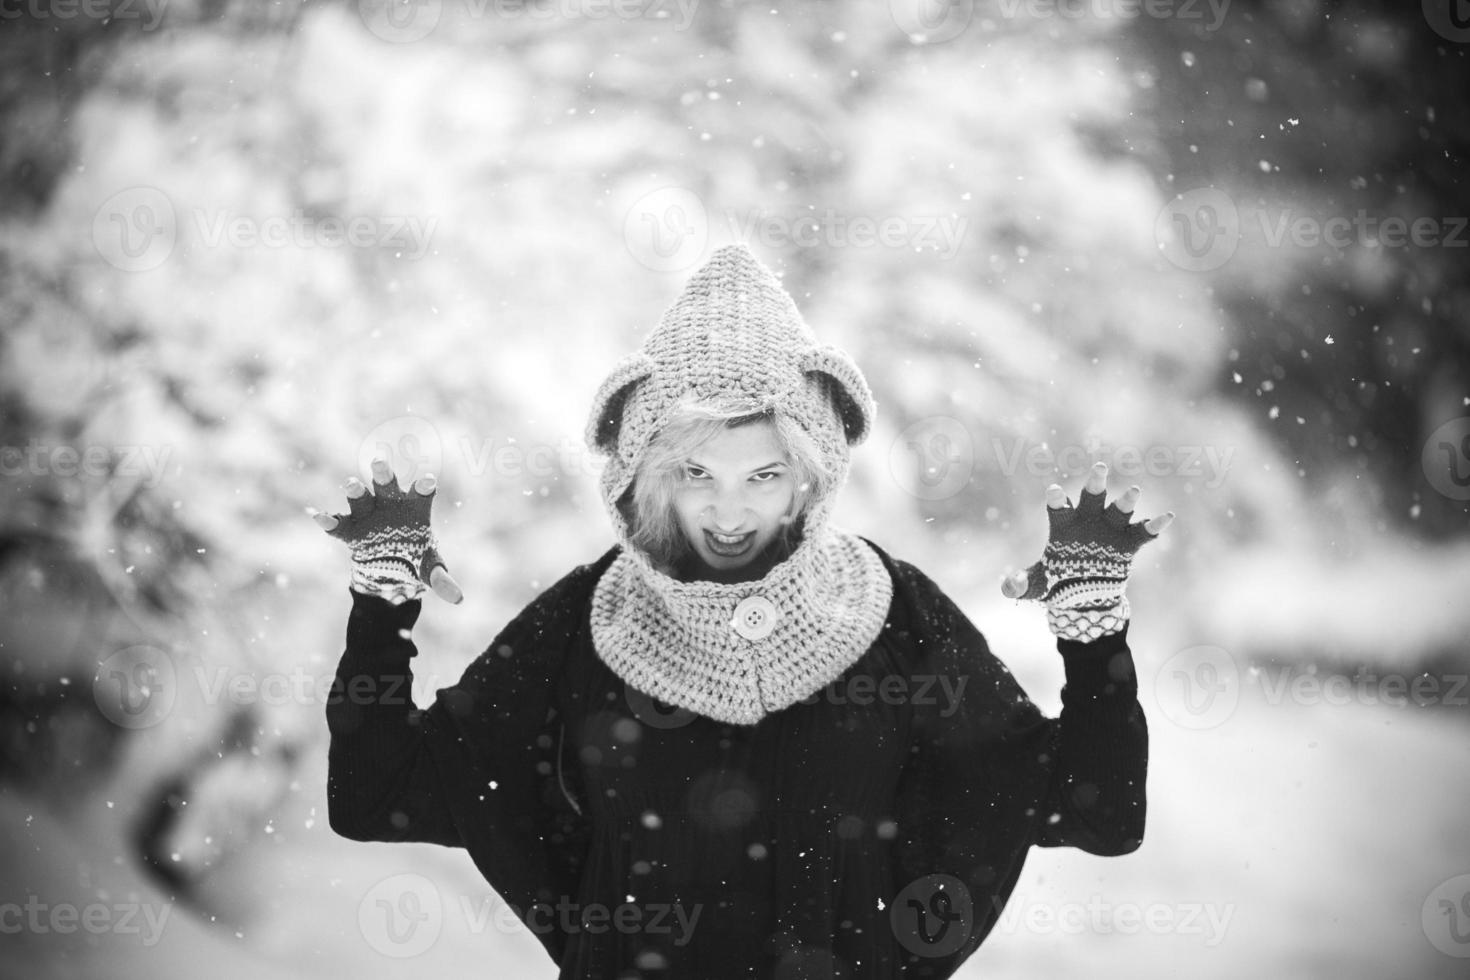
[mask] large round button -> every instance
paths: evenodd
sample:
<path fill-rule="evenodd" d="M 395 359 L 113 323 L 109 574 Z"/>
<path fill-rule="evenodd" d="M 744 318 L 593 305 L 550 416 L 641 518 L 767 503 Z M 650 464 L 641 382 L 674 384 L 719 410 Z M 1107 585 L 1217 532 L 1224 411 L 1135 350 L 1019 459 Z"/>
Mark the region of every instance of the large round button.
<path fill-rule="evenodd" d="M 732 626 L 739 635 L 748 640 L 761 640 L 771 633 L 780 617 L 780 613 L 772 602 L 763 596 L 755 595 L 743 599 L 735 608 Z"/>

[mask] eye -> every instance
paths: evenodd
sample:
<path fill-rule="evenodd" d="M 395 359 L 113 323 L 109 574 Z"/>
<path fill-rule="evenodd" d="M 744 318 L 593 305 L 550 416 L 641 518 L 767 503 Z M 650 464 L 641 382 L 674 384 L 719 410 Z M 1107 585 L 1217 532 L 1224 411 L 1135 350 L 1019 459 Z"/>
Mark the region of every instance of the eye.
<path fill-rule="evenodd" d="M 700 467 L 691 463 L 686 465 L 684 469 L 684 474 L 687 480 L 701 480 L 709 478 L 709 474 Z"/>
<path fill-rule="evenodd" d="M 752 482 L 762 483 L 771 482 L 777 479 L 782 475 L 781 471 L 775 470 L 768 470 L 754 474 L 751 478 Z"/>

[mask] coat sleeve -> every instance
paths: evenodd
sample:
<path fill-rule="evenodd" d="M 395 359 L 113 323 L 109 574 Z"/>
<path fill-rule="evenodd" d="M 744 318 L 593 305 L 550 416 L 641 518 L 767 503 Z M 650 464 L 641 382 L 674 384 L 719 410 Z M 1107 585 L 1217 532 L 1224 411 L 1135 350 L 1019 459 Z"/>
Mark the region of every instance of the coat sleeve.
<path fill-rule="evenodd" d="M 327 704 L 326 713 L 330 737 L 328 779 L 328 816 L 333 831 L 359 841 L 426 842 L 454 846 L 463 845 L 450 817 L 424 734 L 425 713 L 415 705 L 410 694 L 413 684 L 412 660 L 418 652 L 409 635 L 422 609 L 417 599 L 396 606 L 383 598 L 351 591 L 353 605 L 348 619 L 346 645 Z"/>
<path fill-rule="evenodd" d="M 899 827 L 894 854 L 896 899 L 914 908 L 908 976 L 948 977 L 983 941 L 1018 881 L 1029 846 L 1073 846 L 1102 856 L 1126 853 L 1140 845 L 1144 826 L 1147 736 L 1125 633 L 1090 644 L 1058 642 L 1066 674 L 1060 718 L 1047 718 L 1033 704 L 972 623 L 935 584 L 907 563 L 892 562 L 896 591 L 889 632 L 902 651 L 897 657 L 917 679 L 936 675 L 955 697 L 914 704 L 910 718 L 910 756 L 899 786 L 896 810 Z M 948 932 L 938 928 L 945 914 L 955 919 Z M 951 891 L 939 901 L 935 889 Z M 896 908 L 895 923 L 906 913 Z"/>
<path fill-rule="evenodd" d="M 576 569 L 523 610 L 467 669 L 457 684 L 439 691 L 433 705 L 419 710 L 409 696 L 414 646 L 408 634 L 419 613 L 417 600 L 395 606 L 376 597 L 355 595 L 348 637 L 328 715 L 331 738 L 329 765 L 329 811 L 332 828 L 348 837 L 374 841 L 421 841 L 465 847 L 490 884 L 524 921 L 532 905 L 576 894 L 591 830 L 580 806 L 576 766 L 562 764 L 563 724 L 576 694 L 558 682 L 585 633 L 591 589 L 607 560 Z M 543 929 L 536 933 L 553 957 L 559 959 L 566 937 Z"/>

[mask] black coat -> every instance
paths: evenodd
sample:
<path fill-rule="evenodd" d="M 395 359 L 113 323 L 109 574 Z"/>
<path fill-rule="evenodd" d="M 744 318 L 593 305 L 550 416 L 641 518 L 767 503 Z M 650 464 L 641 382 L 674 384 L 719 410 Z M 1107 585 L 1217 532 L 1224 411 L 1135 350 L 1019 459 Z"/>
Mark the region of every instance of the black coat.
<path fill-rule="evenodd" d="M 624 685 L 594 653 L 589 624 L 590 594 L 616 549 L 554 584 L 511 622 L 456 683 L 422 711 L 408 699 L 417 600 L 400 606 L 356 593 L 328 719 L 331 735 L 328 809 L 333 830 L 356 840 L 429 842 L 464 847 L 491 885 L 534 931 L 568 978 L 873 978 L 950 976 L 983 940 L 1015 887 L 1029 846 L 1075 846 L 1098 855 L 1123 854 L 1139 846 L 1144 827 L 1147 736 L 1125 631 L 1090 644 L 1057 641 L 1067 673 L 1060 719 L 1045 719 L 966 617 L 922 572 L 879 551 L 895 583 L 887 625 L 868 651 L 823 693 L 741 727 L 657 705 Z"/>

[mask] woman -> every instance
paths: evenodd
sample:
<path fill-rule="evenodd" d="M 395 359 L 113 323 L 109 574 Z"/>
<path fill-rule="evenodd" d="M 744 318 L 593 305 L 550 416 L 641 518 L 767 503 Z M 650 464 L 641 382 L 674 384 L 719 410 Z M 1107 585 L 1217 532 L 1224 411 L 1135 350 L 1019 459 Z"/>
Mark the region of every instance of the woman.
<path fill-rule="evenodd" d="M 1133 554 L 1170 520 L 1130 523 L 1137 487 L 1104 509 L 1105 467 L 1095 468 L 1075 508 L 1055 485 L 1048 491 L 1051 537 L 1042 560 L 1003 586 L 1010 597 L 1044 600 L 1067 674 L 1060 719 L 1043 718 L 962 612 L 923 573 L 864 539 L 828 526 L 834 496 L 848 474 L 848 450 L 869 434 L 874 407 L 865 379 L 841 351 L 817 345 L 780 283 L 739 245 L 717 251 L 638 352 L 620 363 L 596 394 L 587 438 L 609 460 L 600 477 L 619 545 L 569 574 L 518 615 L 454 685 L 422 712 L 408 700 L 413 627 L 426 585 L 451 602 L 462 596 L 434 546 L 431 478 L 402 491 L 385 463 L 374 464 L 374 492 L 349 480 L 350 514 L 316 519 L 353 548 L 353 603 L 330 721 L 330 823 L 339 834 L 365 841 L 426 841 L 466 848 L 483 875 L 542 941 L 566 978 L 948 977 L 985 937 L 1015 885 L 1029 846 L 1072 845 L 1100 855 L 1131 852 L 1143 836 L 1147 736 L 1127 641 L 1125 584 Z"/>

